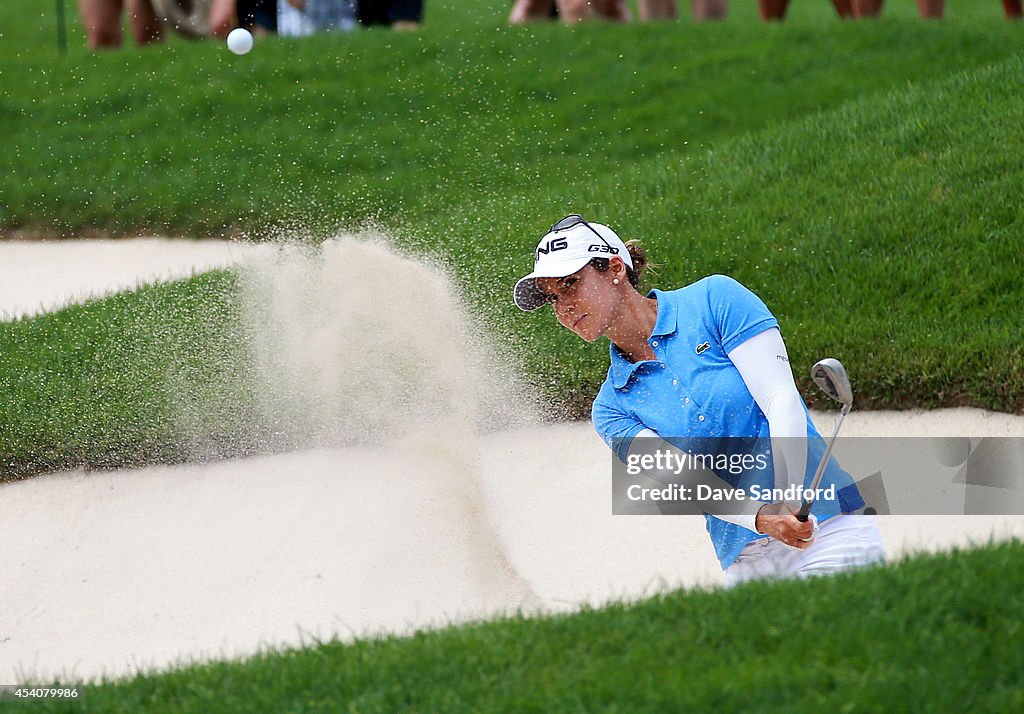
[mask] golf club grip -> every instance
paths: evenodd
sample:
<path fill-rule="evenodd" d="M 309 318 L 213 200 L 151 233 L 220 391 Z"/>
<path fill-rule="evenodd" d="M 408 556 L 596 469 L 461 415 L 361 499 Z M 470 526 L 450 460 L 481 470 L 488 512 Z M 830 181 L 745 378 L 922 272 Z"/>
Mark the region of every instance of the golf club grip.
<path fill-rule="evenodd" d="M 801 522 L 807 522 L 809 519 L 810 510 L 814 503 L 808 501 L 804 501 L 801 507 L 797 513 L 796 518 Z"/>

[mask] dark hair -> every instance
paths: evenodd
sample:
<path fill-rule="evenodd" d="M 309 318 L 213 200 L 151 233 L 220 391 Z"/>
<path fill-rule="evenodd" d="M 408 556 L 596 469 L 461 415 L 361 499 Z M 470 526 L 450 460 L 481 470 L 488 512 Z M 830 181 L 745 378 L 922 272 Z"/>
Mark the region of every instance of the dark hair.
<path fill-rule="evenodd" d="M 635 289 L 640 290 L 640 282 L 643 273 L 648 264 L 647 256 L 645 251 L 638 241 L 631 240 L 624 243 L 629 253 L 633 267 L 631 268 L 627 266 L 627 276 L 630 283 Z M 593 258 L 588 263 L 600 272 L 605 272 L 609 269 L 610 263 L 609 258 Z"/>

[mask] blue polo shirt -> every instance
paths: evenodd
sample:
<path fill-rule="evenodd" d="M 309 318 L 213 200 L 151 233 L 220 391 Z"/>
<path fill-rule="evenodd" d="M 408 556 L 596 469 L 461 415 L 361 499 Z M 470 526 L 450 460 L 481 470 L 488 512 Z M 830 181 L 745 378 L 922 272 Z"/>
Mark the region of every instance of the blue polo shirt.
<path fill-rule="evenodd" d="M 733 278 L 715 274 L 675 291 L 652 290 L 647 296 L 658 299 L 657 319 L 648 342 L 657 359 L 631 363 L 613 343 L 610 348 L 610 366 L 606 379 L 593 403 L 592 418 L 596 431 L 624 462 L 632 439 L 643 429 L 654 430 L 660 437 L 685 449 L 694 439 L 757 440 L 770 449 L 769 423 L 747 388 L 738 370 L 728 357 L 728 352 L 752 337 L 779 324 L 761 300 Z M 864 506 L 852 478 L 831 457 L 820 487 L 836 484 L 836 500 L 818 500 L 812 510 L 820 522 L 841 512 L 849 512 Z M 736 524 L 706 514 L 707 528 L 723 570 L 732 564 L 746 543 L 763 536 Z M 826 445 L 814 426 L 804 404 L 809 441 L 804 485 L 808 488 Z M 739 477 L 721 472 L 719 476 L 734 486 L 743 487 L 756 483 L 764 489 L 774 486 L 773 467 Z"/>

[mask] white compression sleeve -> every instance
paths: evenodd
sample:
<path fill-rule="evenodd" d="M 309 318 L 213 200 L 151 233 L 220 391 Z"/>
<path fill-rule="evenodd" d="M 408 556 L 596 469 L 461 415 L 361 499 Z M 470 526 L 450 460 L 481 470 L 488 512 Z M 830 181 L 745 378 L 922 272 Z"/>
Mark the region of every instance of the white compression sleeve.
<path fill-rule="evenodd" d="M 769 422 L 775 472 L 775 488 L 784 488 L 791 483 L 802 484 L 807 465 L 807 423 L 802 399 L 795 384 L 786 349 L 779 329 L 771 328 L 747 340 L 729 352 L 728 356 L 738 370 L 752 396 Z"/>

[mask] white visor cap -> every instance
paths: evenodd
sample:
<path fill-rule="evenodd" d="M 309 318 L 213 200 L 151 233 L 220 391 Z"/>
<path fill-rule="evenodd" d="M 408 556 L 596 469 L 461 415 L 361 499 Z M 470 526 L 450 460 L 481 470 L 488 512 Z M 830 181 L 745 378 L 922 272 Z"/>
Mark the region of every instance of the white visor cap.
<path fill-rule="evenodd" d="M 633 269 L 632 260 L 624 243 L 612 229 L 602 223 L 580 222 L 570 228 L 547 233 L 541 240 L 536 248 L 534 270 L 516 283 L 514 290 L 514 301 L 519 308 L 525 311 L 535 310 L 546 304 L 546 297 L 536 284 L 537 278 L 557 278 L 569 276 L 582 269 L 592 258 L 603 258 L 620 257 L 627 267 Z"/>

